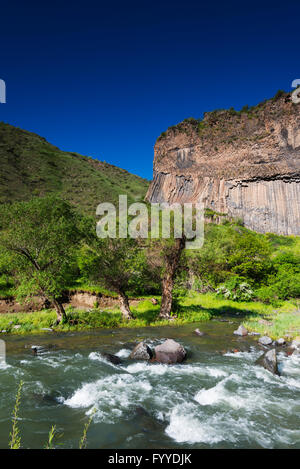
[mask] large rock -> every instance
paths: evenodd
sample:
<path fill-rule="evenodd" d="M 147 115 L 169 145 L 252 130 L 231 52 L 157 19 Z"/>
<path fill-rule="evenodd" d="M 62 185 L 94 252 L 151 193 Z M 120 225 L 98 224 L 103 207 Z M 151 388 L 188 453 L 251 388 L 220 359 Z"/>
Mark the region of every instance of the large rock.
<path fill-rule="evenodd" d="M 279 375 L 277 359 L 276 350 L 275 348 L 271 350 L 270 350 L 263 355 L 258 359 L 256 363 L 262 366 L 270 372 L 274 374 Z"/>
<path fill-rule="evenodd" d="M 242 325 L 240 325 L 237 330 L 234 331 L 234 333 L 235 335 L 244 336 L 248 335 L 248 332 L 246 328 Z"/>
<path fill-rule="evenodd" d="M 155 356 L 157 361 L 161 363 L 170 364 L 181 363 L 186 357 L 186 352 L 183 346 L 177 342 L 172 339 L 167 339 L 165 342 L 155 347 Z"/>
<path fill-rule="evenodd" d="M 153 353 L 151 349 L 146 343 L 142 342 L 135 346 L 135 347 L 131 353 L 130 356 L 131 359 L 144 360 L 149 360 L 153 358 Z"/>
<path fill-rule="evenodd" d="M 270 337 L 266 336 L 263 336 L 259 338 L 258 341 L 261 345 L 267 346 L 272 344 L 272 339 Z"/>

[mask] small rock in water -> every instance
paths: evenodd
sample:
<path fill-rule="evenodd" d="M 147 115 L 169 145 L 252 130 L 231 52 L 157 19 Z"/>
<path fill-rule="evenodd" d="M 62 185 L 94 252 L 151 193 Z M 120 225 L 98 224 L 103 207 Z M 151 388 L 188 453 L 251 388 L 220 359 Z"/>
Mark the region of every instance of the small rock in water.
<path fill-rule="evenodd" d="M 118 357 L 115 355 L 107 353 L 104 353 L 102 354 L 104 358 L 113 364 L 118 365 L 122 363 L 122 360 Z"/>
<path fill-rule="evenodd" d="M 265 369 L 274 374 L 279 375 L 277 359 L 276 350 L 274 347 L 274 349 L 270 350 L 263 355 L 258 359 L 256 363 L 264 367 Z"/>
<path fill-rule="evenodd" d="M 266 336 L 261 336 L 263 337 L 260 337 L 258 341 L 261 345 L 265 345 L 265 346 L 273 344 L 272 343 L 272 339 L 270 337 Z"/>
<path fill-rule="evenodd" d="M 284 338 L 279 338 L 276 342 L 277 345 L 281 346 L 286 344 L 286 342 Z"/>
<path fill-rule="evenodd" d="M 161 363 L 170 364 L 181 363 L 186 357 L 186 352 L 183 346 L 177 342 L 172 339 L 168 339 L 163 343 L 155 347 L 155 351 L 156 361 Z"/>
<path fill-rule="evenodd" d="M 235 335 L 244 336 L 248 335 L 248 332 L 246 328 L 242 325 L 240 325 L 237 330 L 234 331 L 234 333 Z"/>
<path fill-rule="evenodd" d="M 291 347 L 295 349 L 299 348 L 300 350 L 300 338 L 298 337 L 296 337 L 292 342 Z"/>
<path fill-rule="evenodd" d="M 142 342 L 141 342 L 134 348 L 130 355 L 131 360 L 132 359 L 143 360 L 149 360 L 153 358 L 153 353 L 151 349 L 146 343 Z"/>
<path fill-rule="evenodd" d="M 204 336 L 205 334 L 205 333 L 201 331 L 197 328 L 198 329 L 194 329 L 196 330 L 194 331 L 196 335 L 200 336 Z"/>

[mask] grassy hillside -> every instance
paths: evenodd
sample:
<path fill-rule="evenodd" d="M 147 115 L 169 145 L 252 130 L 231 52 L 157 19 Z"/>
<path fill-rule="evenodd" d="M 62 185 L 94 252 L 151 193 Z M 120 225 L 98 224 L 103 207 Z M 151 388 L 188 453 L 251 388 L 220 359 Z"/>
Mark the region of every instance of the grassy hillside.
<path fill-rule="evenodd" d="M 42 196 L 49 193 L 58 193 L 64 199 L 75 205 L 82 211 L 94 214 L 97 204 L 104 201 L 117 202 L 119 194 L 127 194 L 131 202 L 143 198 L 146 192 L 149 182 L 122 169 L 75 153 L 64 152 L 47 142 L 44 138 L 32 133 L 1 122 L 0 127 L 0 203 L 4 203 L 29 199 L 32 195 L 37 196 Z"/>

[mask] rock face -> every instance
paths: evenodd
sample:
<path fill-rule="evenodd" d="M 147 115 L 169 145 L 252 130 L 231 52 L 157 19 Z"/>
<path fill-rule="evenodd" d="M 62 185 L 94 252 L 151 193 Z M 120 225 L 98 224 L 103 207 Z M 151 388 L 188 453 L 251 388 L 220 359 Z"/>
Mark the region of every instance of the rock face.
<path fill-rule="evenodd" d="M 155 356 L 157 361 L 161 363 L 170 364 L 181 363 L 186 357 L 186 352 L 183 346 L 178 343 L 172 339 L 167 339 L 165 342 L 155 347 Z"/>
<path fill-rule="evenodd" d="M 300 235 L 300 105 L 292 103 L 290 95 L 284 94 L 276 99 L 274 98 L 244 112 L 226 111 L 222 110 L 204 114 L 204 120 L 188 119 L 164 132 L 157 141 L 155 146 L 153 179 L 146 197 L 150 202 L 166 202 L 170 203 L 201 202 L 205 207 L 214 211 L 217 217 L 224 215 L 235 218 L 242 218 L 246 227 L 262 233 L 269 232 L 288 235 Z"/>
<path fill-rule="evenodd" d="M 279 375 L 277 359 L 276 351 L 277 350 L 273 349 L 267 352 L 261 357 L 257 360 L 257 364 L 261 365 L 262 366 L 269 371 L 274 374 Z"/>
<path fill-rule="evenodd" d="M 143 342 L 141 342 L 134 348 L 130 355 L 130 358 L 134 359 L 143 360 L 149 360 L 153 357 L 153 353 L 149 346 Z"/>

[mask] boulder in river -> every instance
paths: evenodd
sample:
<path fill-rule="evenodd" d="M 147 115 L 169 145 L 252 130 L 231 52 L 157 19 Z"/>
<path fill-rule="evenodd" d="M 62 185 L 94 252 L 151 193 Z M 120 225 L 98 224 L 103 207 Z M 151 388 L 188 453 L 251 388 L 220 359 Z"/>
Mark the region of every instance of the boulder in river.
<path fill-rule="evenodd" d="M 262 366 L 267 370 L 273 374 L 278 375 L 279 375 L 277 359 L 276 350 L 275 348 L 271 350 L 270 350 L 264 354 L 258 359 L 256 363 Z"/>
<path fill-rule="evenodd" d="M 205 334 L 205 333 L 201 331 L 197 328 L 198 329 L 194 329 L 196 330 L 194 331 L 196 335 L 200 336 L 204 336 Z"/>
<path fill-rule="evenodd" d="M 106 353 L 104 353 L 102 354 L 105 359 L 115 365 L 118 365 L 122 363 L 122 360 L 117 356 L 112 354 Z"/>
<path fill-rule="evenodd" d="M 146 343 L 142 342 L 135 346 L 135 347 L 131 353 L 130 356 L 131 359 L 144 360 L 149 360 L 153 358 L 153 353 L 151 349 Z"/>
<path fill-rule="evenodd" d="M 246 328 L 242 325 L 240 325 L 237 330 L 234 331 L 234 333 L 235 335 L 244 336 L 248 335 L 248 332 Z"/>
<path fill-rule="evenodd" d="M 167 339 L 166 341 L 159 345 L 155 347 L 155 351 L 156 361 L 166 364 L 170 364 L 181 363 L 186 357 L 186 352 L 183 346 L 177 342 L 172 339 Z"/>
<path fill-rule="evenodd" d="M 263 336 L 259 338 L 258 341 L 261 345 L 267 346 L 272 344 L 272 339 L 270 337 L 266 336 Z"/>

